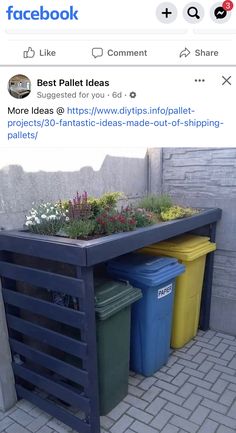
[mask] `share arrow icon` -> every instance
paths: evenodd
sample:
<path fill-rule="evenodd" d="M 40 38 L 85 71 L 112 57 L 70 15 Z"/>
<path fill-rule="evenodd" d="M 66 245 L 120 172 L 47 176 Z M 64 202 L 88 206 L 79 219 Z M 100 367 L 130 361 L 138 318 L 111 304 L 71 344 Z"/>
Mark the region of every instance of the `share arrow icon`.
<path fill-rule="evenodd" d="M 192 53 L 190 51 L 186 46 L 185 49 L 181 51 L 179 56 L 180 58 L 185 57 L 186 58 Z"/>

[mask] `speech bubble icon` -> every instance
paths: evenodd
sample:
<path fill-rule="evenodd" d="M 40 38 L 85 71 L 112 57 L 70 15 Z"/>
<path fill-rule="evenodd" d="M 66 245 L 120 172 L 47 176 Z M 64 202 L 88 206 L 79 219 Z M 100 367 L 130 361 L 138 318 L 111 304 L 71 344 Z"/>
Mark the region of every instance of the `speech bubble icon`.
<path fill-rule="evenodd" d="M 97 48 L 93 48 L 92 51 L 92 56 L 95 58 L 102 57 L 103 55 L 103 49 L 99 47 L 95 47 Z"/>

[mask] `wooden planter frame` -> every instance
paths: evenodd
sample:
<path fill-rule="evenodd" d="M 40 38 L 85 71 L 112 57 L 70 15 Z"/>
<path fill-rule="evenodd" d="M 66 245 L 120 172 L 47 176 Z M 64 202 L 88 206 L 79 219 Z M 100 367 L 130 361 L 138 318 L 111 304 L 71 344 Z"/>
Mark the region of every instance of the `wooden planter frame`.
<path fill-rule="evenodd" d="M 0 275 L 2 282 L 2 289 L 10 338 L 9 339 L 13 360 L 12 365 L 16 380 L 16 388 L 19 398 L 25 398 L 71 427 L 81 433 L 100 433 L 98 386 L 96 337 L 96 324 L 94 306 L 94 293 L 93 276 L 94 266 L 110 259 L 160 241 L 188 232 L 209 236 L 211 241 L 215 241 L 217 221 L 221 218 L 221 209 L 207 209 L 191 217 L 138 229 L 132 232 L 122 233 L 88 241 L 73 240 L 66 238 L 37 235 L 23 231 L 0 231 Z M 17 288 L 18 282 L 39 288 L 43 291 L 55 291 L 65 293 L 78 301 L 79 310 L 75 310 L 20 292 Z M 200 329 L 207 330 L 209 326 L 214 252 L 207 255 L 200 318 Z M 80 334 L 80 340 L 27 320 L 19 312 L 23 310 L 56 321 L 63 325 L 73 326 Z M 73 277 L 44 267 L 19 264 L 15 258 L 19 255 L 46 260 L 50 263 L 54 262 L 71 266 L 74 271 Z M 57 349 L 61 349 L 68 354 L 80 359 L 82 365 L 76 366 L 26 343 L 25 336 Z M 27 360 L 53 372 L 51 376 L 35 370 L 22 360 Z M 82 411 L 82 416 L 78 417 L 68 409 L 70 406 Z M 72 380 L 78 387 L 71 387 L 61 378 Z M 49 397 L 35 392 L 32 386 L 46 393 Z M 64 401 L 68 406 L 58 404 L 56 399 Z"/>

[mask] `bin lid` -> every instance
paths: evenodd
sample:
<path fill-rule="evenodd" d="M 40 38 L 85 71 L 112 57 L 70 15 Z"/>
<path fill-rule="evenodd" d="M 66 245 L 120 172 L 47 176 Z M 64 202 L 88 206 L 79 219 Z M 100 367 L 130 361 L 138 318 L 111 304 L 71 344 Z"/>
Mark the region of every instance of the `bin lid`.
<path fill-rule="evenodd" d="M 132 284 L 138 287 L 155 287 L 174 278 L 184 272 L 185 268 L 182 264 L 179 264 L 176 258 L 170 258 L 153 256 L 135 253 L 131 253 L 119 257 L 108 262 L 107 267 L 109 273 L 117 278 L 128 280 Z"/>
<path fill-rule="evenodd" d="M 142 297 L 142 293 L 140 289 L 135 288 L 126 281 L 126 282 L 115 281 L 110 279 L 95 279 L 95 307 L 96 315 L 100 320 L 104 320 L 108 318 L 122 309 L 130 305 L 134 302 Z"/>
<path fill-rule="evenodd" d="M 157 253 L 160 255 L 173 256 L 181 260 L 191 261 L 196 259 L 216 249 L 216 244 L 211 242 L 209 237 L 203 236 L 199 236 L 191 234 L 187 234 L 180 236 L 176 237 L 151 245 L 144 249 L 140 250 L 140 252 L 152 254 L 153 253 Z"/>

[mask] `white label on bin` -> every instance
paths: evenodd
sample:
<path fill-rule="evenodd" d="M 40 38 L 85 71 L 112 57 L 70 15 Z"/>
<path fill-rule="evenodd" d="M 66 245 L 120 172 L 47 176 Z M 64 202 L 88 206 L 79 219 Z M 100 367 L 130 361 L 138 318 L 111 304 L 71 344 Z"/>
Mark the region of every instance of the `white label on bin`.
<path fill-rule="evenodd" d="M 169 284 L 169 285 L 162 288 L 158 290 L 158 299 L 162 298 L 168 295 L 172 292 L 172 284 Z"/>

